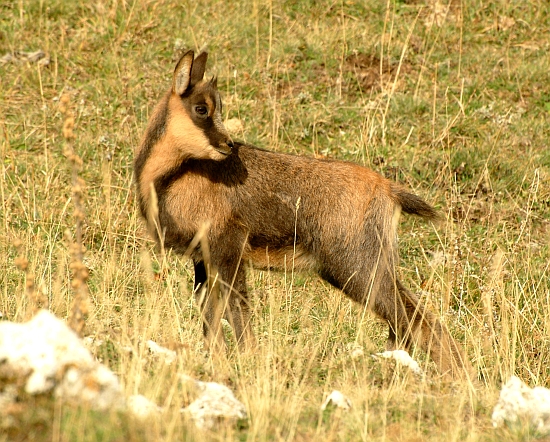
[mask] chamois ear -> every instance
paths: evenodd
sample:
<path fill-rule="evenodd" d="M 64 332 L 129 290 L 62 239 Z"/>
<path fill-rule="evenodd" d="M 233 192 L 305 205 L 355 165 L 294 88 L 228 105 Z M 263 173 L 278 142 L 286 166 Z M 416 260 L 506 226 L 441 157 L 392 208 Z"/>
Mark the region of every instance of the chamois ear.
<path fill-rule="evenodd" d="M 206 65 L 208 54 L 207 52 L 201 52 L 194 61 L 191 72 L 191 86 L 193 86 L 202 80 L 204 76 Z"/>
<path fill-rule="evenodd" d="M 192 72 L 194 61 L 194 53 L 191 49 L 183 55 L 178 62 L 174 71 L 172 91 L 175 94 L 179 95 L 183 95 L 188 88 L 191 84 Z"/>

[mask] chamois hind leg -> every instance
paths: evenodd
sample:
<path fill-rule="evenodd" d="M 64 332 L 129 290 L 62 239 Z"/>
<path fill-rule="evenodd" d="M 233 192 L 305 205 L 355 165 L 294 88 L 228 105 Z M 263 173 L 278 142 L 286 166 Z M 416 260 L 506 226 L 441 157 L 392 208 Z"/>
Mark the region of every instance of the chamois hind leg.
<path fill-rule="evenodd" d="M 411 293 L 403 286 L 399 280 L 395 279 L 395 282 L 386 283 L 383 291 L 379 293 L 374 304 L 374 311 L 388 322 L 390 330 L 387 344 L 388 348 L 395 348 L 399 346 L 408 349 L 411 344 L 419 345 L 434 361 L 442 374 L 448 374 L 454 378 L 458 378 L 472 375 L 473 371 L 459 346 L 450 335 L 447 329 L 420 301 L 417 296 Z"/>
<path fill-rule="evenodd" d="M 391 351 L 395 350 L 400 348 L 410 352 L 411 345 L 412 343 L 411 339 L 406 336 L 403 337 L 401 333 L 397 334 L 391 323 L 388 322 L 388 337 L 386 343 L 386 350 Z"/>
<path fill-rule="evenodd" d="M 322 277 L 358 303 L 366 306 L 389 324 L 388 349 L 402 348 L 409 349 L 412 344 L 418 345 L 432 357 L 442 374 L 447 373 L 456 378 L 473 373 L 460 348 L 452 338 L 446 328 L 421 304 L 416 296 L 407 291 L 397 279 L 394 272 L 396 258 L 392 246 L 380 247 L 378 241 L 372 241 L 367 248 L 371 253 L 362 257 L 362 262 L 358 263 L 354 257 L 361 256 L 359 251 L 355 253 L 333 253 L 322 257 L 323 266 L 320 272 Z M 353 272 L 349 270 L 355 268 L 360 270 Z M 376 233 L 369 237 L 377 237 Z M 347 256 L 351 259 L 341 259 Z"/>
<path fill-rule="evenodd" d="M 207 349 L 216 352 L 222 352 L 226 347 L 221 325 L 221 319 L 223 312 L 223 300 L 218 279 L 215 274 L 209 275 L 206 267 L 203 261 L 194 261 L 195 278 L 194 283 L 194 289 L 198 300 L 202 318 L 203 326 L 203 332 Z"/>

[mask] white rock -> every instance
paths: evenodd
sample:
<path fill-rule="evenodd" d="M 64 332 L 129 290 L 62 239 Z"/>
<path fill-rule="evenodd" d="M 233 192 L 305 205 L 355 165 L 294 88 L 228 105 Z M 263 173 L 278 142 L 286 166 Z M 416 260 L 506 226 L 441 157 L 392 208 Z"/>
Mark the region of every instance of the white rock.
<path fill-rule="evenodd" d="M 515 423 L 519 418 L 528 420 L 531 424 L 538 432 L 545 433 L 550 432 L 550 390 L 543 387 L 530 388 L 517 377 L 512 376 L 508 382 L 502 388 L 499 399 L 493 411 L 492 416 L 493 426 L 497 427 L 502 425 L 506 422 Z"/>
<path fill-rule="evenodd" d="M 174 351 L 161 346 L 149 339 L 146 344 L 151 354 L 164 359 L 164 361 L 167 365 L 171 365 L 177 358 L 177 353 Z"/>
<path fill-rule="evenodd" d="M 373 355 L 374 358 L 394 359 L 398 364 L 407 367 L 415 374 L 421 376 L 425 375 L 417 362 L 404 350 L 394 350 L 392 351 L 387 351 Z"/>
<path fill-rule="evenodd" d="M 328 407 L 332 405 L 344 410 L 349 410 L 352 406 L 351 400 L 347 397 L 337 390 L 333 390 L 329 395 L 322 404 L 321 409 L 323 411 Z"/>
<path fill-rule="evenodd" d="M 181 412 L 189 416 L 194 422 L 197 427 L 201 429 L 212 429 L 218 421 L 227 420 L 234 421 L 247 418 L 247 414 L 245 406 L 236 398 L 231 390 L 226 386 L 213 382 L 204 382 L 195 380 L 183 374 L 180 379 L 184 382 L 193 382 L 195 387 L 200 393 L 198 397 L 187 407 L 182 409 Z"/>
<path fill-rule="evenodd" d="M 118 378 L 107 368 L 97 362 L 75 333 L 62 321 L 46 310 L 42 310 L 27 323 L 0 322 L 0 361 L 2 361 L 0 377 L 18 385 L 24 385 L 25 392 L 32 395 L 51 392 L 55 395 L 71 400 L 86 402 L 93 408 L 102 409 L 121 406 L 124 402 Z"/>
<path fill-rule="evenodd" d="M 162 407 L 158 406 L 145 397 L 141 395 L 133 395 L 128 398 L 126 404 L 129 412 L 136 417 L 140 419 L 146 419 L 152 416 L 159 414 L 163 411 Z"/>

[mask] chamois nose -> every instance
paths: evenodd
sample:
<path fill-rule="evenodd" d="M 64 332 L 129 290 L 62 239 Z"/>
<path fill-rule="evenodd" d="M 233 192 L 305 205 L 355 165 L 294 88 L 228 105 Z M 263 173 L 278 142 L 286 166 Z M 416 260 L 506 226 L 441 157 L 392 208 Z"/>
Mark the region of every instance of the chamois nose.
<path fill-rule="evenodd" d="M 226 141 L 226 143 L 230 149 L 233 149 L 234 148 L 234 144 L 232 140 L 230 139 Z"/>

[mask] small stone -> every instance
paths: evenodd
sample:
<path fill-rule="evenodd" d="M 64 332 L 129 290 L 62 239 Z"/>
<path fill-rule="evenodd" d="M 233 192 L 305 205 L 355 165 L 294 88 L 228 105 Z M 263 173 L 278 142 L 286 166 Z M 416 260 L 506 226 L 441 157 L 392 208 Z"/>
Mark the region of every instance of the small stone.
<path fill-rule="evenodd" d="M 394 359 L 398 364 L 409 368 L 415 375 L 421 376 L 425 375 L 423 371 L 420 367 L 417 361 L 414 360 L 409 354 L 409 353 L 403 350 L 394 350 L 392 351 L 387 351 L 373 355 L 374 358 Z"/>
<path fill-rule="evenodd" d="M 203 429 L 213 429 L 219 421 L 236 421 L 248 418 L 245 406 L 235 397 L 233 393 L 227 386 L 213 382 L 205 382 L 194 380 L 186 375 L 182 375 L 181 380 L 187 383 L 192 382 L 200 394 L 189 406 L 181 410 L 182 413 L 188 415 L 198 428 Z"/>
<path fill-rule="evenodd" d="M 161 346 L 151 340 L 147 340 L 147 346 L 151 354 L 155 355 L 157 357 L 162 358 L 167 365 L 171 365 L 177 358 L 177 353 L 174 351 Z"/>
<path fill-rule="evenodd" d="M 228 132 L 232 134 L 239 134 L 243 132 L 244 130 L 244 126 L 243 121 L 237 118 L 232 118 L 227 120 L 226 120 L 224 124 Z"/>
<path fill-rule="evenodd" d="M 351 409 L 352 405 L 351 400 L 339 391 L 334 389 L 328 396 L 323 403 L 321 407 L 322 412 L 328 408 L 334 407 L 345 410 Z"/>

